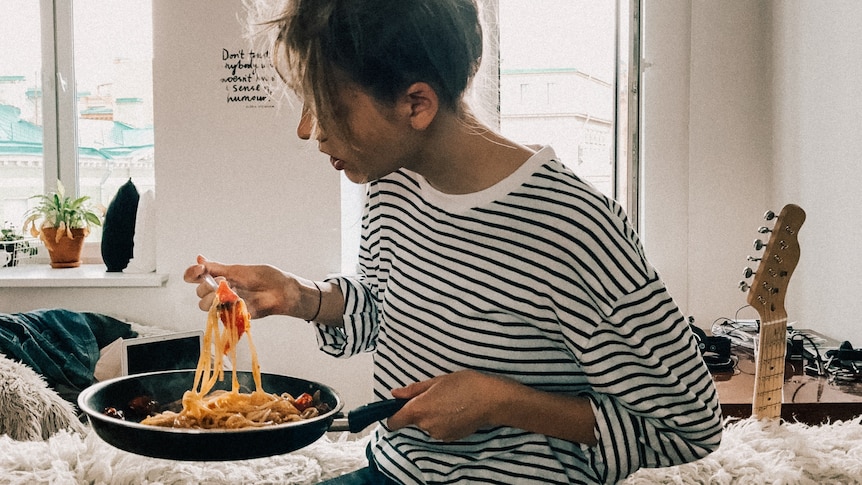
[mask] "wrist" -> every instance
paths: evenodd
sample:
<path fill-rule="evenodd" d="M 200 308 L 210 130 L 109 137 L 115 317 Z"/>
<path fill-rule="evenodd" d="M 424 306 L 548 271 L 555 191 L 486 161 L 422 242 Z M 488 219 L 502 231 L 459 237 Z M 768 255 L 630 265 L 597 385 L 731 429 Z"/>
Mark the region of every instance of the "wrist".
<path fill-rule="evenodd" d="M 536 403 L 531 401 L 524 396 L 534 391 L 530 388 L 512 379 L 499 376 L 495 376 L 496 384 L 487 390 L 485 394 L 489 401 L 489 412 L 486 418 L 491 426 L 515 426 L 519 421 L 516 415 L 525 407 L 528 408 Z"/>
<path fill-rule="evenodd" d="M 328 281 L 320 282 L 309 280 L 302 280 L 300 298 L 300 312 L 294 313 L 297 317 L 302 316 L 305 320 L 318 324 L 335 327 L 343 327 L 344 300 L 338 285 Z"/>
<path fill-rule="evenodd" d="M 310 302 L 307 306 L 310 310 L 307 314 L 313 315 L 311 317 L 304 319 L 311 322 L 316 320 L 320 315 L 321 310 L 322 306 L 322 291 L 320 287 L 317 282 L 311 281 L 313 288 L 313 294 L 308 298 Z"/>

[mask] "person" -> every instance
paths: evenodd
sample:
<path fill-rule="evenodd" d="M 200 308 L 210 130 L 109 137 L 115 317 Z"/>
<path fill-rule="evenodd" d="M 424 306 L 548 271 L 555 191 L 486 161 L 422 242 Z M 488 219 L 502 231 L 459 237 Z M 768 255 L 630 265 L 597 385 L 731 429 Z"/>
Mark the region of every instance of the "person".
<path fill-rule="evenodd" d="M 316 142 L 335 170 L 343 171 L 351 181 L 367 185 L 357 275 L 313 281 L 269 265 L 231 265 L 200 258 L 184 272 L 184 280 L 199 284 L 205 272 L 228 281 L 246 301 L 253 319 L 277 313 L 311 321 L 321 350 L 338 358 L 374 352 L 373 390 L 376 397 L 409 399 L 402 409 L 375 427 L 369 444 L 369 467 L 332 483 L 615 483 L 642 467 L 662 467 L 698 460 L 720 444 L 722 420 L 716 390 L 686 321 L 644 251 L 622 208 L 561 163 L 549 146 L 535 150 L 508 139 L 478 121 L 463 98 L 482 57 L 482 25 L 475 0 L 292 0 L 273 22 L 273 62 L 285 83 L 304 103 L 297 136 Z M 214 301 L 210 286 L 200 283 L 196 289 L 203 310 Z"/>

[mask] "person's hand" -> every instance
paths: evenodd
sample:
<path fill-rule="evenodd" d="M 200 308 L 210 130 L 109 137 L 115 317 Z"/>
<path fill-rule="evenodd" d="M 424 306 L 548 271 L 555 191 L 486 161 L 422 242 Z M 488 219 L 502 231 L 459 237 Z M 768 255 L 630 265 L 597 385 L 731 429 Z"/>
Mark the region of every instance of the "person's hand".
<path fill-rule="evenodd" d="M 473 434 L 482 427 L 495 425 L 494 418 L 495 410 L 507 393 L 518 392 L 522 385 L 513 380 L 487 375 L 473 370 L 463 370 L 392 390 L 392 397 L 411 399 L 403 408 L 387 420 L 387 426 L 391 429 L 396 430 L 409 425 L 415 425 L 429 434 L 432 438 L 444 441 L 454 441 Z"/>
<path fill-rule="evenodd" d="M 297 277 L 269 265 L 227 265 L 210 260 L 198 255 L 196 264 L 185 269 L 184 280 L 190 283 L 199 283 L 195 292 L 200 299 L 199 306 L 203 311 L 208 311 L 215 296 L 214 290 L 202 278 L 207 272 L 218 280 L 225 279 L 231 287 L 246 303 L 251 318 L 258 318 L 275 314 L 303 317 L 304 308 L 300 306 L 302 285 Z"/>

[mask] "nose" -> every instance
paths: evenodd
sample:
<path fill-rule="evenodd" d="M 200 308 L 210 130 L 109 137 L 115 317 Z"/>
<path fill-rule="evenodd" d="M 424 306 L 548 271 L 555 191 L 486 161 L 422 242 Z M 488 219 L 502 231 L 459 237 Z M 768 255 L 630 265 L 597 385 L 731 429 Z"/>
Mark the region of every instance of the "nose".
<path fill-rule="evenodd" d="M 297 127 L 297 135 L 300 139 L 305 140 L 309 140 L 311 137 L 313 126 L 313 118 L 309 110 L 304 106 L 303 107 L 301 115 L 300 120 Z"/>

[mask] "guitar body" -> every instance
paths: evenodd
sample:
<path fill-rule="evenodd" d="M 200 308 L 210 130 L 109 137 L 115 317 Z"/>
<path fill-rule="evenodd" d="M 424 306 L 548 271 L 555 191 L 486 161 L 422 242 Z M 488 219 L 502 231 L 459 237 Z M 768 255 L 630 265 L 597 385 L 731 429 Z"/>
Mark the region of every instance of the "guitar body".
<path fill-rule="evenodd" d="M 761 322 L 758 342 L 755 355 L 756 365 L 752 411 L 753 416 L 760 419 L 770 419 L 779 418 L 781 414 L 787 344 L 787 315 L 784 303 L 789 280 L 798 262 L 800 255 L 798 240 L 798 233 L 805 219 L 805 212 L 798 206 L 790 204 L 784 207 L 776 220 L 748 293 L 747 301 L 758 312 Z M 763 244 L 758 240 L 754 245 L 759 249 Z M 761 232 L 768 232 L 767 228 L 762 228 Z M 767 213 L 767 219 L 771 218 L 771 213 Z"/>

